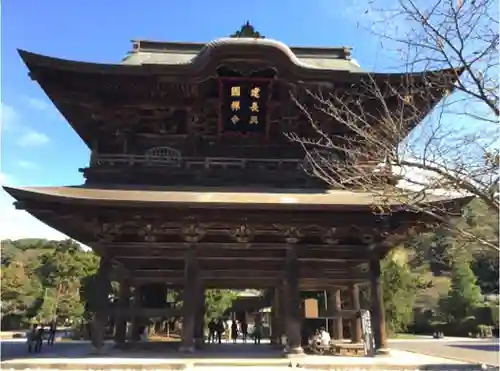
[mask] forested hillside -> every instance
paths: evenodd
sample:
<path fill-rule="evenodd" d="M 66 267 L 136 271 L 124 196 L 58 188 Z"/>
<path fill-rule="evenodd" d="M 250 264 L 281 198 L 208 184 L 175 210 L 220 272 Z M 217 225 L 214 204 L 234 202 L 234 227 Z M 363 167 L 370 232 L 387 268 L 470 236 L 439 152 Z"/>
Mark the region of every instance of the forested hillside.
<path fill-rule="evenodd" d="M 414 236 L 404 245 L 396 247 L 383 262 L 383 275 L 384 293 L 389 331 L 396 332 L 404 331 L 414 320 L 421 321 L 415 315 L 415 309 L 426 315 L 427 320 L 442 321 L 462 321 L 474 315 L 475 308 L 485 306 L 483 295 L 499 294 L 498 278 L 499 272 L 498 251 L 480 245 L 476 239 L 467 240 L 462 233 L 454 232 L 448 228 L 443 227 L 431 232 Z M 78 243 L 71 241 L 51 241 L 40 239 L 24 239 L 13 241 L 2 241 L 2 258 L 1 262 L 2 288 L 1 292 L 3 329 L 17 327 L 31 320 L 48 321 L 56 317 L 59 323 L 76 322 L 90 318 L 87 302 L 91 292 L 93 279 L 100 259 L 92 252 L 83 251 Z M 498 244 L 498 215 L 491 212 L 479 202 L 475 201 L 469 205 L 463 217 L 453 221 L 455 226 Z M 211 316 L 218 316 L 229 306 L 236 293 L 226 290 L 211 290 L 206 294 L 208 310 Z M 365 306 L 370 293 L 363 289 Z"/>

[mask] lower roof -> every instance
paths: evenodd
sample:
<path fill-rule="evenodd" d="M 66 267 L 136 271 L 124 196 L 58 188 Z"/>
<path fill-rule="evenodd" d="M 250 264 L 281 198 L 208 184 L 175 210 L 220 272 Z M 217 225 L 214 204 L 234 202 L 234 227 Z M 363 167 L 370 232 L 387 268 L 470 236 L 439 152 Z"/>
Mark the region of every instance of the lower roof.
<path fill-rule="evenodd" d="M 373 193 L 342 190 L 303 190 L 264 188 L 260 189 L 250 188 L 228 189 L 201 187 L 193 188 L 169 187 L 120 188 L 116 187 L 104 188 L 97 188 L 85 186 L 60 186 L 58 187 L 3 187 L 9 194 L 19 201 L 40 201 L 62 203 L 109 204 L 127 206 L 150 204 L 160 206 L 170 205 L 204 207 L 223 207 L 256 208 L 277 207 L 290 208 L 305 207 L 310 208 L 357 207 L 368 208 L 372 205 L 381 203 L 396 207 L 401 204 L 395 200 L 383 200 Z M 430 196 L 421 203 L 458 203 L 460 207 L 470 201 L 470 197 L 451 198 L 447 196 Z"/>

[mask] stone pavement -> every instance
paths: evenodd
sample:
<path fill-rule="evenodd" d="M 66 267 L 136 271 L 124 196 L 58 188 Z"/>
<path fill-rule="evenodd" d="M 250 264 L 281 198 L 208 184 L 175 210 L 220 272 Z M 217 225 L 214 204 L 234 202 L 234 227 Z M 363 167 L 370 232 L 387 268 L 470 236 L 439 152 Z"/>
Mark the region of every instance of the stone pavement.
<path fill-rule="evenodd" d="M 69 370 L 173 370 L 226 370 L 244 367 L 246 371 L 251 369 L 268 370 L 273 370 L 298 367 L 313 370 L 423 370 L 461 370 L 468 371 L 481 369 L 480 365 L 473 365 L 458 361 L 450 360 L 397 350 L 392 351 L 390 356 L 382 356 L 374 358 L 356 357 L 321 356 L 308 356 L 284 357 L 283 353 L 268 345 L 238 344 L 223 344 L 219 345 L 210 345 L 206 350 L 183 356 L 176 352 L 119 351 L 108 345 L 105 353 L 100 356 L 79 356 L 68 358 L 65 354 L 55 357 L 16 359 L 2 362 L 0 367 L 4 370 L 36 369 Z"/>
<path fill-rule="evenodd" d="M 389 343 L 391 349 L 395 349 L 448 358 L 460 360 L 466 362 L 470 362 L 496 366 L 500 366 L 499 357 L 499 344 L 498 339 L 493 340 L 475 339 L 463 339 L 459 340 L 455 339 L 450 340 L 446 339 L 431 339 L 420 341 L 400 341 L 394 340 Z"/>
<path fill-rule="evenodd" d="M 90 343 L 87 341 L 56 341 L 52 347 L 47 346 L 46 343 L 43 344 L 41 353 L 28 353 L 26 342 L 26 339 L 9 339 L 0 341 L 0 355 L 2 361 L 19 359 L 42 358 L 57 358 L 62 356 L 73 357 L 82 357 L 87 356 L 90 348 Z"/>

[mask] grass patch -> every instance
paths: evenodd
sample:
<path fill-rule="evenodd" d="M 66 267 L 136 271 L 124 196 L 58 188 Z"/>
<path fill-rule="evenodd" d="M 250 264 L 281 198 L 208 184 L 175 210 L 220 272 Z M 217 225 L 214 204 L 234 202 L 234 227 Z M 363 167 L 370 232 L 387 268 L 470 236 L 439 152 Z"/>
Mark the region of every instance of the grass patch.
<path fill-rule="evenodd" d="M 418 336 L 414 334 L 403 333 L 399 333 L 392 336 L 391 338 L 396 339 L 413 339 L 418 338 Z"/>

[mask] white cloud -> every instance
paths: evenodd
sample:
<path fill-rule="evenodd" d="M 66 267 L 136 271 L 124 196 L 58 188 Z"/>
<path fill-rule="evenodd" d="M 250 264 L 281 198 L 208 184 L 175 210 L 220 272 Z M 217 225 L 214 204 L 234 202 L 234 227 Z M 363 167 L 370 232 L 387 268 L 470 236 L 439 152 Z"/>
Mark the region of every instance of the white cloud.
<path fill-rule="evenodd" d="M 426 194 L 437 196 L 446 196 L 451 198 L 456 197 L 463 197 L 468 195 L 468 192 L 451 189 L 438 188 L 440 184 L 435 182 L 438 177 L 436 173 L 431 171 L 414 167 L 400 167 L 394 166 L 392 170 L 395 175 L 401 177 L 401 178 L 396 187 L 409 191 L 418 192 L 424 190 Z"/>
<path fill-rule="evenodd" d="M 1 103 L 0 118 L 0 130 L 5 131 L 11 130 L 17 127 L 20 123 L 20 116 L 13 107 L 4 103 Z"/>
<path fill-rule="evenodd" d="M 30 98 L 26 98 L 26 100 L 29 106 L 30 107 L 36 110 L 43 111 L 45 111 L 51 108 L 51 106 L 47 101 L 42 99 L 29 97 Z"/>
<path fill-rule="evenodd" d="M 11 184 L 14 182 L 14 178 L 6 173 L 0 172 L 0 184 L 3 185 Z"/>
<path fill-rule="evenodd" d="M 58 240 L 67 239 L 67 236 L 52 228 L 43 223 L 25 211 L 16 209 L 14 205 L 15 200 L 1 188 L 0 190 L 0 210 L 3 210 L 0 214 L 0 239 L 40 238 L 44 238 L 54 240 Z M 2 185 L 14 183 L 14 178 L 8 174 L 0 173 L 0 181 Z"/>
<path fill-rule="evenodd" d="M 36 164 L 32 162 L 23 160 L 19 160 L 17 163 L 18 166 L 25 169 L 35 169 L 38 167 L 37 164 Z"/>
<path fill-rule="evenodd" d="M 17 144 L 22 147 L 30 147 L 43 145 L 49 142 L 50 138 L 45 134 L 32 129 L 30 129 L 26 131 L 18 138 L 17 143 Z"/>
<path fill-rule="evenodd" d="M 21 115 L 14 107 L 1 102 L 0 129 L 2 133 L 7 133 L 16 137 L 16 142 L 19 146 L 24 147 L 40 146 L 48 143 L 51 139 L 45 134 L 33 129 L 28 126 L 23 124 Z"/>

